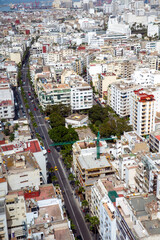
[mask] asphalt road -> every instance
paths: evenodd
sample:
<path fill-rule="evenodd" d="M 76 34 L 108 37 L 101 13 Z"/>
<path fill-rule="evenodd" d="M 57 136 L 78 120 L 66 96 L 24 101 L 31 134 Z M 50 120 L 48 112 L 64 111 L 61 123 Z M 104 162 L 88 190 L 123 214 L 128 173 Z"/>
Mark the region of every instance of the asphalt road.
<path fill-rule="evenodd" d="M 26 75 L 27 70 L 26 68 L 22 68 L 23 82 L 24 82 L 23 87 L 27 97 L 30 111 L 33 113 L 38 126 L 36 130 L 44 140 L 43 140 L 45 148 L 51 150 L 51 153 L 48 153 L 48 163 L 53 167 L 57 166 L 58 170 L 55 174 L 58 179 L 60 187 L 62 191 L 65 203 L 65 206 L 72 220 L 76 227 L 76 236 L 80 235 L 83 240 L 91 240 L 92 238 L 85 221 L 79 206 L 74 198 L 72 190 L 66 174 L 60 159 L 60 157 L 58 153 L 55 149 L 54 147 L 49 147 L 49 146 L 52 142 L 49 137 L 48 132 L 48 125 L 39 110 L 37 105 L 37 101 L 34 97 L 34 95 L 31 91 L 31 86 L 30 88 L 29 82 Z M 28 93 L 29 92 L 31 92 L 32 98 L 29 98 Z M 36 105 L 37 110 L 34 110 Z"/>

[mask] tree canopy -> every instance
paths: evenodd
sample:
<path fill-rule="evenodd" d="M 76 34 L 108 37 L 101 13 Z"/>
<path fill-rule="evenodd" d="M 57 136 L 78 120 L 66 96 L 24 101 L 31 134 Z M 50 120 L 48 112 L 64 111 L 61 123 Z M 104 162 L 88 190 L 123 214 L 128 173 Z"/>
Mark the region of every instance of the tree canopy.
<path fill-rule="evenodd" d="M 49 130 L 49 135 L 51 139 L 55 142 L 61 142 L 76 141 L 78 140 L 78 135 L 76 131 L 72 128 L 68 128 L 68 129 L 64 126 L 61 125 L 59 126 Z"/>

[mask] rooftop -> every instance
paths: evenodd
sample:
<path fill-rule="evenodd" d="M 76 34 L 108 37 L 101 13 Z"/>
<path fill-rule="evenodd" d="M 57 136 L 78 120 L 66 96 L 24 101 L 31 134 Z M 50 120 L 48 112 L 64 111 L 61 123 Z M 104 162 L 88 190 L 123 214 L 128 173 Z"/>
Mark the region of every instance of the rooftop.
<path fill-rule="evenodd" d="M 5 144 L 0 146 L 0 152 L 5 152 L 15 150 L 16 152 L 20 152 L 24 151 L 27 152 L 29 151 L 33 153 L 38 152 L 42 151 L 41 150 L 39 143 L 37 139 L 35 140 L 36 139 L 26 142 L 21 142 L 14 144 L 8 143 L 10 144 Z"/>
<path fill-rule="evenodd" d="M 156 208 L 154 207 L 157 202 L 156 199 L 155 195 L 151 194 L 152 195 L 147 195 L 147 197 L 143 197 L 142 195 L 133 197 L 130 197 L 130 200 L 128 200 L 131 206 L 136 213 L 136 216 L 139 217 L 145 216 L 149 214 L 150 213 L 156 212 L 157 210 L 157 206 Z"/>
<path fill-rule="evenodd" d="M 98 159 L 96 158 L 96 154 L 89 154 L 89 153 L 82 156 L 79 156 L 79 164 L 80 164 L 82 169 L 87 169 L 85 170 L 94 169 L 107 167 L 111 167 L 110 163 L 107 160 L 105 156 L 100 156 L 100 159 Z"/>
<path fill-rule="evenodd" d="M 33 197 L 33 196 L 32 194 L 30 198 L 35 199 L 33 200 L 38 201 L 46 199 L 55 198 L 56 196 L 56 194 L 54 188 L 52 184 L 48 184 L 46 185 L 40 185 L 39 188 L 40 191 L 38 192 L 40 193 L 39 196 Z M 10 191 L 9 194 L 15 194 L 15 193 L 19 195 L 19 196 L 23 196 L 26 189 L 22 190 L 16 191 Z"/>
<path fill-rule="evenodd" d="M 49 219 L 49 222 L 53 217 L 53 221 L 58 221 L 62 220 L 61 212 L 59 204 L 56 204 L 54 205 L 42 207 L 39 208 L 39 213 L 38 218 L 35 219 L 35 224 L 38 224 L 47 223 Z"/>
<path fill-rule="evenodd" d="M 5 168 L 3 168 L 3 172 L 4 174 L 8 172 L 8 171 L 13 174 L 19 172 L 25 172 L 29 170 L 39 169 L 39 166 L 34 157 L 32 153 L 28 152 L 24 152 L 22 153 L 15 153 L 8 156 L 3 156 L 3 165 L 1 165 Z"/>
<path fill-rule="evenodd" d="M 69 116 L 65 119 L 68 120 L 80 121 L 86 118 L 87 117 L 89 117 L 87 115 L 73 114 Z"/>

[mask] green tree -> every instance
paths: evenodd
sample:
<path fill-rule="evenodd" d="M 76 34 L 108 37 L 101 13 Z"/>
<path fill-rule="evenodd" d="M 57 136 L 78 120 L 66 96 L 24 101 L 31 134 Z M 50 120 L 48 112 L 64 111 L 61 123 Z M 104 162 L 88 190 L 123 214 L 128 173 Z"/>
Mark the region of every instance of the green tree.
<path fill-rule="evenodd" d="M 80 183 L 79 180 L 76 180 L 75 183 L 76 186 L 79 186 Z"/>
<path fill-rule="evenodd" d="M 34 128 L 37 127 L 37 123 L 35 122 L 33 122 L 33 126 Z"/>
<path fill-rule="evenodd" d="M 85 192 L 85 190 L 81 185 L 78 190 L 79 195 L 80 194 L 84 192 Z"/>
<path fill-rule="evenodd" d="M 88 212 L 85 216 L 85 220 L 88 222 L 90 222 L 90 218 L 91 218 L 89 213 Z"/>
<path fill-rule="evenodd" d="M 70 176 L 68 177 L 69 181 L 74 181 L 75 177 L 72 173 L 68 175 Z"/>
<path fill-rule="evenodd" d="M 9 128 L 9 126 L 12 124 L 10 122 L 6 122 L 5 127 L 6 128 L 10 129 Z"/>
<path fill-rule="evenodd" d="M 83 200 L 82 203 L 82 207 L 86 208 L 87 206 L 88 208 L 88 204 L 89 205 L 87 200 Z"/>
<path fill-rule="evenodd" d="M 76 129 L 70 128 L 67 129 L 67 128 L 63 126 L 59 126 L 57 127 L 56 127 L 52 129 L 49 130 L 49 135 L 51 139 L 55 142 L 61 142 L 76 141 L 78 140 L 78 135 L 76 131 L 74 130 Z"/>
<path fill-rule="evenodd" d="M 104 110 L 101 106 L 97 105 L 95 105 L 90 109 L 89 110 L 89 118 L 92 123 L 95 123 L 96 121 L 103 122 L 103 121 L 108 115 L 108 111 L 105 110 L 104 112 Z"/>
<path fill-rule="evenodd" d="M 29 109 L 29 104 L 28 103 L 25 105 L 26 109 Z"/>
<path fill-rule="evenodd" d="M 11 142 L 13 141 L 15 137 L 13 133 L 11 133 L 9 139 Z"/>
<path fill-rule="evenodd" d="M 51 175 L 51 180 L 52 182 L 56 182 L 57 180 L 57 178 L 54 174 L 52 177 Z"/>
<path fill-rule="evenodd" d="M 19 126 L 17 123 L 14 125 L 14 130 L 18 130 Z"/>
<path fill-rule="evenodd" d="M 3 131 L 6 136 L 9 136 L 10 132 L 11 131 L 7 128 L 5 129 L 3 130 L 5 131 Z"/>
<path fill-rule="evenodd" d="M 69 106 L 67 106 L 63 104 L 56 104 L 58 105 L 53 105 L 47 106 L 46 111 L 45 109 L 45 114 L 48 116 L 52 114 L 53 113 L 58 114 L 63 117 L 66 117 L 70 115 L 71 113 L 71 107 Z"/>
<path fill-rule="evenodd" d="M 54 113 L 52 113 L 49 118 L 50 118 L 50 124 L 52 128 L 59 127 L 57 126 L 63 125 L 64 126 L 65 125 L 65 121 L 64 116 L 63 118 L 60 114 Z"/>
<path fill-rule="evenodd" d="M 89 220 L 91 224 L 90 228 L 93 229 L 94 229 L 95 233 L 97 232 L 97 228 L 99 224 L 99 219 L 95 216 L 89 218 L 91 219 Z"/>

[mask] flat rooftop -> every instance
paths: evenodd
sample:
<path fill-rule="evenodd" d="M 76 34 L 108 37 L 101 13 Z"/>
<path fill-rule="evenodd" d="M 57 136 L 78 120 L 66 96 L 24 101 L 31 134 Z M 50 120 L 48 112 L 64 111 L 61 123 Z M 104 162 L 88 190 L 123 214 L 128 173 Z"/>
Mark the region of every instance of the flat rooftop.
<path fill-rule="evenodd" d="M 130 200 L 127 199 L 127 200 L 133 209 L 136 213 L 137 218 L 138 217 L 147 216 L 149 213 L 149 211 L 152 212 L 156 211 L 156 209 L 155 205 L 157 201 L 155 195 L 151 194 L 153 195 L 148 195 L 147 197 L 143 197 L 142 195 L 140 196 L 130 197 Z"/>
<path fill-rule="evenodd" d="M 44 200 L 47 199 L 56 198 L 56 194 L 54 188 L 52 184 L 48 184 L 44 185 L 40 185 L 39 187 L 40 193 L 40 195 L 36 197 L 31 196 L 33 197 L 30 197 L 36 201 Z M 26 189 L 22 190 L 16 191 L 11 191 L 7 194 L 18 194 L 20 196 L 24 196 L 24 192 Z"/>
<path fill-rule="evenodd" d="M 21 152 L 23 153 L 18 153 L 9 155 L 7 156 L 3 156 L 3 171 L 4 173 L 9 172 L 13 174 L 19 172 L 24 172 L 36 169 L 40 169 L 40 168 L 35 158 L 32 153 L 28 152 Z"/>
<path fill-rule="evenodd" d="M 50 222 L 53 217 L 53 221 L 58 221 L 62 220 L 61 211 L 59 205 L 60 204 L 56 204 L 54 205 L 42 207 L 40 207 L 38 213 L 39 211 L 38 218 L 35 219 L 35 224 L 38 224 L 47 223 L 49 220 Z"/>
<path fill-rule="evenodd" d="M 153 220 L 151 220 L 141 221 L 141 222 L 146 229 L 150 236 L 151 235 L 156 235 L 160 234 L 160 221 L 157 219 Z M 160 237 L 156 238 L 159 239 L 159 238 Z"/>
<path fill-rule="evenodd" d="M 100 156 L 100 159 L 98 159 L 96 158 L 96 154 L 86 154 L 84 155 L 79 157 L 79 164 L 80 164 L 82 169 L 86 169 L 86 170 L 90 169 L 101 168 L 107 167 L 111 167 L 111 165 L 107 160 L 105 156 Z"/>
<path fill-rule="evenodd" d="M 65 120 L 69 120 L 80 121 L 88 117 L 87 115 L 73 114 L 71 115 L 65 118 L 67 119 Z"/>

